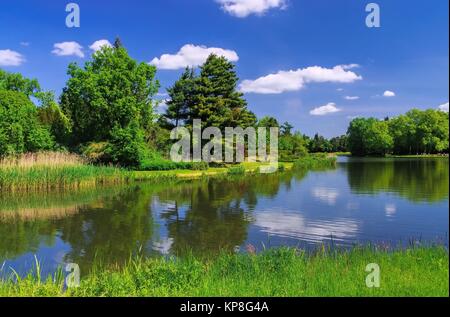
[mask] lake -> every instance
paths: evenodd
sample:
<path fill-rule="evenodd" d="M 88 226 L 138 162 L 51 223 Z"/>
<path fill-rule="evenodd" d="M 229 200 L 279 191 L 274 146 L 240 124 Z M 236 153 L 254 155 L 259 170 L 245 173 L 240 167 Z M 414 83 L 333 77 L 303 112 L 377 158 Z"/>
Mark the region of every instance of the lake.
<path fill-rule="evenodd" d="M 251 244 L 258 250 L 271 247 L 290 246 L 312 249 L 323 243 L 345 247 L 361 244 L 374 243 L 399 247 L 408 245 L 413 241 L 448 244 L 449 210 L 449 158 L 412 159 L 350 158 L 340 157 L 336 169 L 321 171 L 295 172 L 230 179 L 214 179 L 162 184 L 140 184 L 74 191 L 44 193 L 1 194 L 0 203 L 0 269 L 4 274 L 12 267 L 22 274 L 34 266 L 34 254 L 40 261 L 45 273 L 51 272 L 59 265 L 66 263 L 78 263 L 83 274 L 89 271 L 94 263 L 98 265 L 119 264 L 138 254 L 147 257 L 161 255 L 182 255 L 188 252 L 205 255 L 213 255 L 221 250 L 240 252 Z"/>

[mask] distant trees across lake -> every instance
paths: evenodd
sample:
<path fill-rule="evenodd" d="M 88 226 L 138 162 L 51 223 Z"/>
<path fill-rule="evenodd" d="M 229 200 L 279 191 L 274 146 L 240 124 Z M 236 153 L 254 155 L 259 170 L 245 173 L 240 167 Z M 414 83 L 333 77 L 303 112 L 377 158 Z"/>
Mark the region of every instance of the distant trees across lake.
<path fill-rule="evenodd" d="M 375 118 L 357 118 L 352 121 L 348 129 L 348 149 L 353 155 L 360 156 L 374 155 L 375 156 L 383 156 L 387 154 L 404 155 L 431 154 L 448 153 L 449 145 L 449 114 L 442 111 L 430 109 L 425 111 L 414 109 L 405 114 L 389 119 L 380 120 Z"/>

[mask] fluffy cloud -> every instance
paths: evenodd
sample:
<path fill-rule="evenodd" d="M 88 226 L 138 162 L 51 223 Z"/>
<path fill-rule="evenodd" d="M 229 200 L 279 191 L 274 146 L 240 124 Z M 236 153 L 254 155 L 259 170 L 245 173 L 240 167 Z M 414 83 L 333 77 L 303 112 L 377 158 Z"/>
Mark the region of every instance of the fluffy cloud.
<path fill-rule="evenodd" d="M 343 83 L 351 83 L 357 80 L 361 80 L 362 77 L 351 71 L 347 70 L 348 65 L 339 65 L 332 68 L 326 68 L 318 66 L 314 66 L 302 69 L 286 71 L 280 71 L 276 74 L 272 74 L 253 80 L 244 80 L 240 85 L 240 90 L 245 93 L 274 94 L 278 94 L 289 91 L 297 91 L 303 88 L 308 83 L 322 83 L 326 82 Z"/>
<path fill-rule="evenodd" d="M 252 14 L 262 15 L 271 9 L 277 8 L 284 9 L 286 6 L 286 0 L 215 0 L 220 4 L 222 9 L 226 12 L 235 17 L 244 18 Z"/>
<path fill-rule="evenodd" d="M 449 102 L 446 103 L 439 106 L 439 109 L 444 112 L 449 112 Z"/>
<path fill-rule="evenodd" d="M 198 46 L 191 44 L 187 44 L 182 47 L 176 54 L 164 54 L 159 58 L 155 58 L 149 63 L 161 69 L 173 70 L 180 69 L 187 67 L 187 66 L 194 67 L 198 66 L 204 63 L 210 54 L 214 54 L 225 57 L 227 59 L 232 62 L 236 62 L 240 59 L 235 51 L 218 48 L 213 47 L 209 48 L 205 46 Z"/>
<path fill-rule="evenodd" d="M 338 112 L 342 111 L 341 109 L 337 108 L 335 103 L 328 103 L 328 104 L 314 109 L 310 111 L 310 114 L 316 116 L 323 116 L 329 114 Z"/>
<path fill-rule="evenodd" d="M 52 53 L 58 56 L 77 56 L 83 59 L 84 55 L 84 54 L 82 50 L 83 48 L 81 45 L 76 42 L 64 42 L 60 43 L 55 43 L 54 45 L 54 49 Z"/>
<path fill-rule="evenodd" d="M 104 39 L 96 41 L 90 46 L 89 47 L 90 49 L 95 52 L 99 50 L 104 46 L 108 47 L 112 47 L 112 45 L 108 40 Z"/>
<path fill-rule="evenodd" d="M 345 96 L 344 99 L 349 100 L 357 100 L 361 98 L 358 96 Z"/>
<path fill-rule="evenodd" d="M 383 94 L 384 97 L 394 97 L 396 96 L 395 92 L 387 90 L 387 92 L 386 90 Z"/>
<path fill-rule="evenodd" d="M 25 58 L 19 53 L 8 49 L 4 50 L 0 50 L 0 66 L 20 66 L 24 61 L 25 63 Z"/>

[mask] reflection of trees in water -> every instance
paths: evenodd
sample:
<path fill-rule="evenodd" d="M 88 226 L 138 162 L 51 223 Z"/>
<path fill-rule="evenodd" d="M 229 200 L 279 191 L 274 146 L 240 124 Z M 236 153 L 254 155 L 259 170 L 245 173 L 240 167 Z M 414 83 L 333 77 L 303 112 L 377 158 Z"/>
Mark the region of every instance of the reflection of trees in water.
<path fill-rule="evenodd" d="M 79 196 L 81 205 L 72 205 L 78 212 L 66 218 L 54 217 L 54 214 L 35 219 L 23 218 L 18 210 L 18 217 L 0 220 L 0 236 L 6 238 L 0 240 L 0 259 L 11 259 L 28 252 L 36 252 L 42 243 L 47 246 L 54 246 L 57 236 L 66 243 L 70 244 L 71 248 L 64 260 L 77 263 L 84 268 L 90 267 L 95 260 L 99 263 L 120 263 L 127 260 L 151 239 L 153 226 L 152 215 L 148 208 L 149 202 L 149 197 L 144 195 L 138 187 L 132 187 L 116 191 L 107 190 L 106 193 L 99 191 L 94 202 L 86 203 L 83 195 Z M 73 197 L 66 197 L 65 201 L 73 201 Z M 47 206 L 49 200 L 44 200 L 43 205 Z M 56 198 L 55 203 L 60 204 L 60 200 Z M 27 202 L 24 206 L 28 206 L 31 202 Z"/>
<path fill-rule="evenodd" d="M 131 255 L 138 253 L 149 255 L 153 252 L 150 247 L 154 233 L 154 215 L 152 209 L 152 197 L 157 197 L 160 202 L 170 202 L 173 207 L 165 209 L 160 217 L 168 229 L 168 238 L 172 240 L 171 253 L 181 254 L 188 249 L 198 252 L 215 252 L 221 249 L 231 250 L 235 245 L 240 245 L 246 240 L 252 212 L 258 201 L 258 197 L 275 197 L 282 186 L 289 188 L 294 175 L 288 173 L 280 175 L 259 175 L 254 177 L 230 179 L 213 179 L 188 183 L 154 185 L 148 184 L 141 184 L 113 190 L 107 189 L 82 193 L 76 192 L 50 195 L 16 198 L 11 197 L 10 201 L 3 201 L 1 206 L 15 211 L 17 216 L 0 219 L 0 259 L 12 259 L 29 252 L 36 253 L 42 245 L 50 247 L 55 245 L 57 237 L 72 247 L 63 260 L 77 263 L 87 271 L 94 262 L 102 264 L 119 264 L 129 259 Z M 30 214 L 24 215 L 23 211 L 33 207 L 37 211 L 45 211 L 72 208 L 77 211 L 65 217 L 60 212 L 34 213 L 38 216 L 33 219 Z M 301 180 L 301 174 L 294 177 Z M 183 208 L 183 214 L 178 213 Z"/>
<path fill-rule="evenodd" d="M 143 194 L 139 187 L 133 187 L 123 191 L 115 196 L 104 198 L 99 203 L 86 206 L 79 215 L 61 223 L 60 228 L 62 240 L 71 245 L 71 249 L 65 260 L 77 263 L 81 266 L 85 263 L 89 266 L 92 262 L 105 263 L 122 263 L 141 250 L 145 253 L 145 246 L 152 236 L 153 232 L 153 223 L 152 214 L 149 210 L 149 196 Z"/>
<path fill-rule="evenodd" d="M 406 159 L 386 160 L 356 161 L 346 165 L 349 184 L 352 190 L 357 193 L 363 193 L 376 194 L 382 192 L 394 192 L 403 197 L 415 202 L 434 202 L 443 200 L 448 198 L 449 188 L 449 163 L 448 159 L 442 158 L 437 159 L 420 159 L 414 160 Z"/>
<path fill-rule="evenodd" d="M 260 175 L 253 177 L 248 177 L 217 179 L 196 183 L 191 186 L 170 188 L 158 193 L 159 200 L 171 202 L 171 207 L 164 210 L 161 216 L 167 223 L 168 235 L 172 242 L 171 251 L 176 254 L 182 254 L 186 252 L 203 253 L 213 253 L 223 250 L 231 250 L 236 246 L 243 244 L 247 238 L 248 226 L 252 220 L 250 213 L 256 205 L 259 197 L 276 197 L 283 183 L 289 190 L 293 174 L 286 174 L 279 175 Z"/>

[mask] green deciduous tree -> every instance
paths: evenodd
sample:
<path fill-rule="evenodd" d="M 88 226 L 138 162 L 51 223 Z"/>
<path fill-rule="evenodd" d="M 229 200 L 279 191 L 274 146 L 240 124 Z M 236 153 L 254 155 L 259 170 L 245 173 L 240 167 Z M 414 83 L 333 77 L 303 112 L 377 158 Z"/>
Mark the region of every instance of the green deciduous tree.
<path fill-rule="evenodd" d="M 20 92 L 24 94 L 28 97 L 33 96 L 41 90 L 39 83 L 36 79 L 29 79 L 24 77 L 18 73 L 11 73 L 4 71 L 0 69 L 0 90 L 4 90 L 15 91 Z"/>
<path fill-rule="evenodd" d="M 51 150 L 54 146 L 54 141 L 48 129 L 39 122 L 37 108 L 29 99 L 25 94 L 17 91 L 0 90 L 0 156 L 12 155 L 43 150 Z"/>
<path fill-rule="evenodd" d="M 352 121 L 348 130 L 348 146 L 353 155 L 359 156 L 372 155 L 385 155 L 391 151 L 394 143 L 392 136 L 389 133 L 389 128 L 388 121 L 383 121 L 373 118 L 357 118 Z"/>
<path fill-rule="evenodd" d="M 130 147 L 138 151 L 132 156 L 135 161 L 126 160 L 121 162 L 122 155 L 115 156 L 114 162 L 126 165 L 137 165 L 139 157 L 144 154 L 145 132 L 153 125 L 155 117 L 154 106 L 152 96 L 158 91 L 159 85 L 155 78 L 156 68 L 146 63 L 137 63 L 120 44 L 112 48 L 105 47 L 94 53 L 92 61 L 87 62 L 82 69 L 75 64 L 70 64 L 68 72 L 69 79 L 61 97 L 61 106 L 64 113 L 72 122 L 72 131 L 70 141 L 72 147 L 91 142 L 111 142 L 114 150 L 121 152 L 119 147 L 124 146 L 123 152 L 127 153 L 131 149 L 126 144 L 132 135 L 135 144 Z"/>

